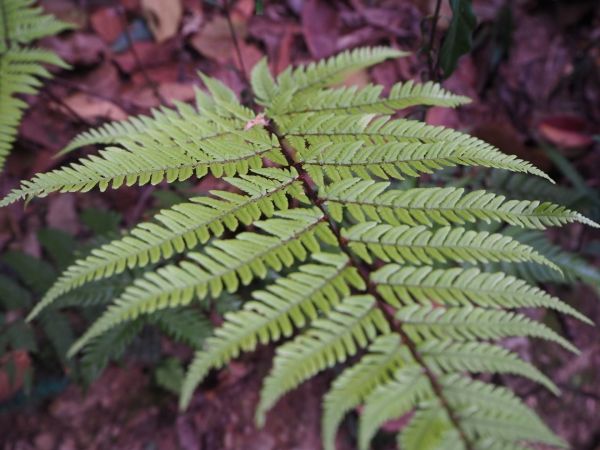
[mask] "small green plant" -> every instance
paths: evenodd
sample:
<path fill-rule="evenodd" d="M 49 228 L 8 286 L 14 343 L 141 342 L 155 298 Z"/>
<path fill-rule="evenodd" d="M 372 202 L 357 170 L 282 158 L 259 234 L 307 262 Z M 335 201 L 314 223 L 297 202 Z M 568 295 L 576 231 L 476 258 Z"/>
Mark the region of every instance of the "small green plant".
<path fill-rule="evenodd" d="M 187 407 L 197 386 L 212 369 L 220 368 L 244 352 L 272 342 L 277 348 L 272 369 L 264 383 L 255 419 L 262 425 L 267 412 L 284 394 L 326 368 L 352 360 L 352 364 L 337 377 L 323 402 L 323 444 L 333 450 L 336 430 L 346 414 L 362 404 L 357 445 L 364 450 L 383 422 L 414 411 L 410 424 L 399 433 L 398 442 L 402 449 L 519 449 L 535 442 L 565 446 L 522 401 L 507 388 L 470 377 L 468 373 L 518 374 L 558 392 L 556 386 L 543 373 L 498 343 L 503 337 L 522 336 L 546 339 L 574 352 L 578 350 L 548 326 L 514 310 L 526 307 L 550 308 L 589 323 L 589 319 L 542 289 L 492 266 L 515 267 L 525 264 L 561 272 L 555 261 L 503 231 L 480 231 L 480 223 L 497 223 L 534 231 L 574 222 L 598 226 L 581 214 L 549 202 L 511 200 L 492 192 L 451 187 L 407 187 L 399 181 L 455 166 L 480 166 L 547 177 L 541 170 L 474 137 L 452 130 L 392 116 L 397 110 L 418 105 L 456 107 L 470 100 L 450 93 L 435 84 L 398 83 L 384 96 L 382 86 L 328 88 L 352 72 L 404 54 L 388 47 L 349 51 L 321 62 L 284 71 L 274 80 L 264 59 L 253 70 L 251 80 L 258 107 L 254 110 L 242 106 L 231 91 L 219 81 L 201 76 L 211 95 L 198 91 L 196 108 L 184 104 L 79 135 L 68 149 L 99 142 L 108 146 L 98 154 L 24 182 L 2 201 L 2 205 L 59 191 L 84 191 L 212 176 L 224 179 L 232 188 L 175 205 L 68 267 L 29 315 L 31 320 L 68 292 L 133 268 L 164 264 L 135 279 L 71 348 L 71 355 L 97 342 L 117 327 L 148 315 L 160 317 L 172 310 L 206 298 L 221 299 L 227 292 L 252 291 L 240 310 L 224 315 L 224 321 L 198 350 L 181 387 L 181 407 Z M 177 369 L 168 364 L 163 371 L 173 389 L 178 389 Z M 275 278 L 263 288 L 257 280 Z M 181 254 L 182 261 L 163 264 Z"/>
<path fill-rule="evenodd" d="M 30 45 L 32 41 L 72 28 L 69 24 L 60 21 L 49 15 L 44 14 L 41 8 L 32 6 L 35 0 L 0 0 L 0 170 L 2 168 L 15 140 L 18 128 L 27 105 L 25 101 L 17 96 L 21 94 L 35 94 L 39 91 L 41 84 L 39 78 L 48 78 L 52 75 L 44 68 L 44 64 L 66 68 L 70 67 L 54 53 Z"/>

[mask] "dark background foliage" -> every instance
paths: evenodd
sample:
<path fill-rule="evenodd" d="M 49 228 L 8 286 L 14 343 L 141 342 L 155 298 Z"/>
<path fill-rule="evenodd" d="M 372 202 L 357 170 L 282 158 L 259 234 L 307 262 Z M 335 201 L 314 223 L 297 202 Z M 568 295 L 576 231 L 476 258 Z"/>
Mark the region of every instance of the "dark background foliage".
<path fill-rule="evenodd" d="M 192 101 L 199 70 L 221 79 L 245 98 L 247 73 L 263 55 L 267 56 L 275 74 L 290 64 L 306 62 L 357 46 L 385 44 L 412 51 L 412 56 L 354 74 L 350 83 L 363 85 L 371 81 L 389 86 L 400 80 L 443 80 L 445 87 L 473 98 L 474 103 L 457 111 L 438 108 L 414 112 L 432 123 L 465 130 L 545 169 L 585 205 L 586 213 L 598 220 L 600 213 L 600 8 L 595 0 L 467 0 L 290 0 L 284 1 L 120 0 L 47 0 L 39 2 L 49 11 L 78 26 L 77 31 L 44 40 L 43 45 L 56 51 L 74 67 L 71 72 L 59 72 L 35 100 L 21 125 L 19 141 L 0 180 L 0 189 L 4 195 L 19 180 L 52 168 L 75 156 L 53 157 L 76 133 L 109 120 L 118 120 L 176 100 Z M 252 420 L 261 380 L 268 369 L 271 349 L 265 348 L 234 363 L 205 382 L 188 411 L 179 415 L 171 392 L 181 374 L 178 360 L 189 357 L 189 350 L 148 330 L 136 341 L 119 364 L 114 364 L 85 389 L 74 381 L 74 365 L 57 357 L 62 345 L 40 323 L 33 326 L 0 359 L 0 447 L 8 449 L 186 449 L 319 449 L 320 399 L 332 375 L 324 373 L 283 399 L 270 415 L 265 429 L 255 430 Z M 2 272 L 22 288 L 1 298 L 24 298 L 21 304 L 5 306 L 1 316 L 2 331 L 22 322 L 28 301 L 34 301 L 44 280 L 31 281 L 31 274 L 53 273 L 72 258 L 76 244 L 120 226 L 129 226 L 185 196 L 221 187 L 219 180 L 207 179 L 197 184 L 189 182 L 163 190 L 161 186 L 56 196 L 27 205 L 15 204 L 0 212 L 0 244 Z M 576 450 L 600 449 L 600 330 L 556 316 L 553 325 L 582 349 L 577 357 L 541 343 L 517 339 L 506 344 L 536 363 L 564 391 L 560 399 L 522 380 L 505 379 Z M 600 258 L 599 234 L 574 225 L 556 235 L 556 241 L 569 250 L 581 252 L 597 265 Z M 590 287 L 552 288 L 598 323 L 600 319 L 598 297 Z M 353 448 L 353 418 L 345 422 L 339 441 L 339 449 Z M 80 333 L 85 317 L 67 315 L 64 329 Z M 381 435 L 373 448 L 389 448 L 392 440 Z M 391 432 L 404 424 L 400 420 L 385 426 Z M 220 311 L 213 310 L 210 317 L 218 324 Z M 63 250 L 51 249 L 60 240 Z M 21 274 L 18 261 L 27 263 Z"/>

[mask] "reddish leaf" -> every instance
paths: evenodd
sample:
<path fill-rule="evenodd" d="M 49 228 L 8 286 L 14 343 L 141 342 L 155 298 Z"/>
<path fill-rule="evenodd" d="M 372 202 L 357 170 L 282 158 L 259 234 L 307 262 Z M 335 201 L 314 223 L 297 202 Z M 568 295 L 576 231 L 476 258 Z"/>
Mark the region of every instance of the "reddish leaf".
<path fill-rule="evenodd" d="M 578 149 L 590 146 L 593 142 L 588 123 L 581 117 L 566 115 L 558 115 L 544 118 L 538 125 L 538 131 L 544 139 L 559 147 L 570 149 Z"/>

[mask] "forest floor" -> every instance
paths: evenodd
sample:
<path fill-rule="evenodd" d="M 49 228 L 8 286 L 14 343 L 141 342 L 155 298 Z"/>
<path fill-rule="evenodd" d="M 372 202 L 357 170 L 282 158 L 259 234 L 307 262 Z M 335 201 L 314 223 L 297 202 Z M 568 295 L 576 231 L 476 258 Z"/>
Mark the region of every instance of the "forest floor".
<path fill-rule="evenodd" d="M 237 56 L 225 14 L 213 2 L 197 0 L 46 0 L 39 3 L 59 17 L 77 24 L 79 29 L 59 37 L 44 40 L 43 45 L 58 52 L 74 69 L 60 72 L 33 101 L 21 128 L 18 144 L 0 181 L 2 195 L 23 179 L 58 166 L 74 156 L 58 159 L 53 155 L 78 133 L 108 120 L 119 120 L 174 100 L 191 101 L 200 82 L 196 74 L 198 70 L 220 79 L 240 94 L 245 89 L 245 73 L 265 54 L 275 74 L 291 64 L 310 61 L 352 47 L 385 44 L 414 52 L 411 56 L 355 74 L 351 82 L 363 85 L 371 81 L 389 86 L 399 80 L 428 79 L 428 57 L 419 50 L 430 36 L 421 29 L 436 3 L 432 0 L 344 1 L 308 0 L 265 1 L 263 14 L 256 15 L 254 0 L 231 2 L 230 19 L 239 39 L 243 65 Z M 591 143 L 590 136 L 600 130 L 600 8 L 596 1 L 474 0 L 478 24 L 475 50 L 460 60 L 457 70 L 443 83 L 449 90 L 472 97 L 473 103 L 458 110 L 430 109 L 425 116 L 429 123 L 454 127 L 471 133 L 538 165 L 565 186 L 570 182 L 538 143 L 542 138 L 559 147 L 590 188 L 600 190 L 600 142 Z M 239 360 L 204 383 L 187 412 L 178 413 L 176 396 L 156 389 L 147 366 L 133 358 L 108 369 L 86 392 L 74 384 L 41 402 L 0 413 L 0 448 L 15 450 L 73 450 L 77 449 L 170 450 L 315 450 L 320 448 L 320 399 L 332 376 L 325 372 L 286 397 L 273 409 L 263 430 L 254 428 L 253 415 L 262 378 L 269 368 L 271 349 L 264 349 Z M 518 341 L 513 345 L 536 364 L 564 390 L 559 398 L 528 383 L 511 380 L 512 385 L 575 450 L 600 450 L 600 329 L 564 320 L 559 326 L 581 351 L 579 355 L 568 354 L 551 345 Z M 20 249 L 38 257 L 42 251 L 35 235 L 41 227 L 52 226 L 76 235 L 84 234 L 77 212 L 90 206 L 121 212 L 124 227 L 137 223 L 156 200 L 151 187 L 97 193 L 59 195 L 26 206 L 19 203 L 0 213 L 0 249 Z M 591 289 L 583 287 L 559 290 L 562 297 L 600 324 L 600 302 Z M 584 247 L 599 234 L 573 226 L 559 238 L 562 244 L 573 251 Z M 353 449 L 353 419 L 346 420 L 339 438 L 339 449 Z M 450 13 L 444 0 L 439 27 L 442 32 Z M 372 448 L 388 449 L 392 440 L 383 435 Z M 205 181 L 195 191 L 214 189 L 215 181 Z M 173 12 L 180 4 L 182 15 Z"/>

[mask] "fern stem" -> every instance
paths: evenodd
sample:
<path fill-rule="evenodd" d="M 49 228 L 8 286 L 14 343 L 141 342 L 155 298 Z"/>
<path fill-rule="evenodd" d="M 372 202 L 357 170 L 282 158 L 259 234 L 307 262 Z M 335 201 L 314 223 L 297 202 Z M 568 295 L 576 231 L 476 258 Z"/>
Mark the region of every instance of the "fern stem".
<path fill-rule="evenodd" d="M 441 385 L 418 351 L 416 345 L 404 330 L 400 321 L 395 318 L 388 305 L 383 299 L 377 290 L 375 284 L 370 281 L 370 274 L 373 268 L 359 260 L 349 249 L 347 241 L 342 235 L 339 226 L 330 216 L 324 205 L 324 200 L 319 195 L 310 176 L 296 159 L 296 151 L 286 140 L 278 130 L 276 126 L 270 123 L 265 128 L 276 137 L 280 145 L 283 154 L 289 166 L 294 167 L 297 171 L 305 194 L 311 202 L 319 208 L 323 214 L 323 220 L 329 224 L 331 230 L 337 239 L 341 251 L 348 256 L 350 262 L 358 271 L 366 287 L 365 291 L 375 298 L 380 309 L 392 327 L 397 331 L 416 363 L 421 366 L 430 384 L 433 391 L 464 444 L 466 450 L 474 450 L 474 446 L 469 439 L 458 418 L 451 407 L 449 402 L 444 393 Z"/>

